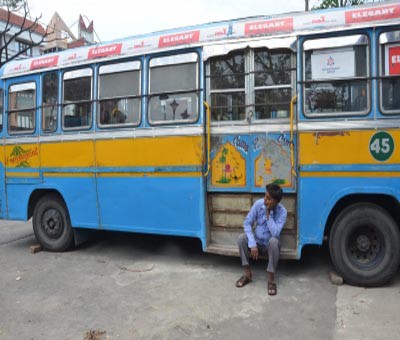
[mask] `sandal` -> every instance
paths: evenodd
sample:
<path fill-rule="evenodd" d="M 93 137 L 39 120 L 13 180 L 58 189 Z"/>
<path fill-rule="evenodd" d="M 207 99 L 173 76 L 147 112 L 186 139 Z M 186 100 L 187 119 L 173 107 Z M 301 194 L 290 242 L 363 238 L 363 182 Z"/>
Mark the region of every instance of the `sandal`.
<path fill-rule="evenodd" d="M 272 296 L 277 294 L 277 286 L 275 282 L 268 282 L 268 295 Z"/>
<path fill-rule="evenodd" d="M 248 283 L 252 282 L 252 279 L 251 278 L 244 275 L 236 282 L 236 287 L 241 288 L 248 284 Z"/>

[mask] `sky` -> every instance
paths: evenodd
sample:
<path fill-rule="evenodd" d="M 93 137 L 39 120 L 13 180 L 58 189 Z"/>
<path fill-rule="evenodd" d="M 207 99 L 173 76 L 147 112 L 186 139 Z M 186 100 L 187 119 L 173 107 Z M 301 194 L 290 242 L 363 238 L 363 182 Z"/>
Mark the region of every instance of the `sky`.
<path fill-rule="evenodd" d="M 298 11 L 304 11 L 305 5 L 305 0 L 191 0 L 146 0 L 142 1 L 116 0 L 109 1 L 99 0 L 28 0 L 31 16 L 34 18 L 42 15 L 40 22 L 46 27 L 56 10 L 66 24 L 70 26 L 72 33 L 77 34 L 78 30 L 77 21 L 80 14 L 94 21 L 94 29 L 98 36 L 97 41 L 105 42 L 125 37 L 149 33 L 162 30 L 231 19 L 260 15 L 268 15 Z M 311 3 L 316 0 L 310 0 Z"/>

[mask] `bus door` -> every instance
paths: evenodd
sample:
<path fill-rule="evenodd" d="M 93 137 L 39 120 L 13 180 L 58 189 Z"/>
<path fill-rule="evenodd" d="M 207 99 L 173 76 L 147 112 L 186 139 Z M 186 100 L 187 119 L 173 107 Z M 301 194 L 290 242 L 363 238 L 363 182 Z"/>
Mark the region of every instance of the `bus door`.
<path fill-rule="evenodd" d="M 265 41 L 247 42 L 244 48 L 235 48 L 222 55 L 213 55 L 208 59 L 206 76 L 208 100 L 211 107 L 211 170 L 208 179 L 208 206 L 210 213 L 210 223 L 208 251 L 219 253 L 237 253 L 236 241 L 239 233 L 243 232 L 243 222 L 252 205 L 256 200 L 264 197 L 266 183 L 278 183 L 285 191 L 284 203 L 289 213 L 289 218 L 282 236 L 284 247 L 287 257 L 296 257 L 297 235 L 294 216 L 295 210 L 295 193 L 296 186 L 291 145 L 290 116 L 290 103 L 295 92 L 296 56 L 292 48 L 295 44 L 295 38 L 285 38 Z"/>
<path fill-rule="evenodd" d="M 5 169 L 4 146 L 4 131 L 3 127 L 4 111 L 4 81 L 0 81 L 0 138 L 1 142 L 0 159 L 0 218 L 4 220 L 6 213 L 6 204 L 5 183 Z"/>
<path fill-rule="evenodd" d="M 13 211 L 8 211 L 8 218 L 26 218 L 26 212 L 22 204 L 18 204 L 18 201 L 22 195 L 26 193 L 30 186 L 41 181 L 40 174 L 40 163 L 38 141 L 38 134 L 37 109 L 39 81 L 37 76 L 28 76 L 10 80 L 5 82 L 6 87 L 5 106 L 6 118 L 3 125 L 5 140 L 5 159 L 6 163 L 5 176 L 7 188 L 8 207 L 14 207 Z"/>

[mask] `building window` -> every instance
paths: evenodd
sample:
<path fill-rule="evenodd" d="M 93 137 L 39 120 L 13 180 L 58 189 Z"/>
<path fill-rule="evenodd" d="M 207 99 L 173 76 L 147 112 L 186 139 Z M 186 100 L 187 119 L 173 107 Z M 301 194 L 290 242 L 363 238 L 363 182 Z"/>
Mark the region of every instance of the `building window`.
<path fill-rule="evenodd" d="M 369 42 L 367 36 L 363 35 L 353 35 L 349 36 L 309 40 L 304 43 L 304 56 L 305 60 L 304 71 L 304 78 L 305 82 L 304 91 L 304 108 L 305 114 L 310 116 L 335 115 L 366 114 L 369 109 L 369 91 L 368 46 Z"/>
<path fill-rule="evenodd" d="M 36 90 L 36 86 L 34 82 L 12 85 L 11 85 L 9 89 L 8 118 L 8 132 L 11 134 L 29 132 L 34 132 L 35 128 Z"/>
<path fill-rule="evenodd" d="M 198 55 L 194 53 L 166 57 L 154 58 L 150 60 L 150 91 L 148 113 L 148 119 L 151 124 L 183 124 L 197 121 L 198 117 L 198 93 L 199 89 L 198 72 Z"/>
<path fill-rule="evenodd" d="M 18 52 L 22 52 L 21 56 L 22 55 L 27 56 L 29 57 L 32 56 L 32 50 L 31 45 L 25 42 L 19 41 L 17 41 L 18 47 Z"/>
<path fill-rule="evenodd" d="M 63 99 L 62 120 L 64 130 L 77 129 L 87 129 L 91 127 L 92 123 L 92 68 L 87 68 L 85 69 L 75 70 L 64 73 L 63 82 Z"/>
<path fill-rule="evenodd" d="M 114 126 L 139 125 L 141 116 L 141 104 L 140 61 L 130 62 L 101 66 L 99 70 L 99 92 L 98 121 L 100 126 L 109 127 Z"/>

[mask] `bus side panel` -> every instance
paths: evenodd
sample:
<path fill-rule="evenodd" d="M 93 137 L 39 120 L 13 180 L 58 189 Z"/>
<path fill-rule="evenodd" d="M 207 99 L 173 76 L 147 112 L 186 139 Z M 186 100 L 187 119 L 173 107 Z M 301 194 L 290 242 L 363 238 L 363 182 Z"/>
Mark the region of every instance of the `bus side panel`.
<path fill-rule="evenodd" d="M 73 227 L 95 228 L 99 227 L 94 160 L 94 144 L 93 140 L 87 140 L 85 141 L 67 141 L 45 142 L 40 143 L 43 183 L 42 188 L 62 188 L 61 194 L 67 205 Z"/>
<path fill-rule="evenodd" d="M 400 191 L 394 188 L 400 188 L 400 178 L 394 173 L 384 173 L 383 177 L 362 177 L 363 173 L 353 174 L 354 177 L 340 177 L 338 174 L 327 177 L 304 177 L 304 172 L 299 184 L 300 191 L 299 208 L 300 242 L 301 246 L 308 244 L 322 244 L 327 220 L 335 204 L 342 198 L 348 195 L 355 194 L 386 194 L 400 200 Z"/>
<path fill-rule="evenodd" d="M 96 140 L 96 156 L 98 176 L 97 182 L 98 198 L 100 212 L 101 228 L 105 229 L 199 237 L 205 246 L 205 205 L 204 201 L 205 181 L 202 176 L 203 152 L 203 137 L 198 135 L 190 134 L 194 127 L 186 127 L 187 134 L 179 136 L 166 136 L 130 138 L 120 138 L 100 140 Z"/>
<path fill-rule="evenodd" d="M 374 141 L 382 135 L 393 140 L 393 145 L 400 145 L 400 131 L 396 130 L 377 131 L 373 130 L 352 130 L 336 131 L 308 132 L 300 133 L 299 138 L 300 147 L 299 152 L 300 169 L 299 188 L 299 219 L 301 231 L 300 245 L 311 243 L 321 244 L 328 216 L 338 200 L 346 195 L 355 194 L 385 194 L 400 199 L 400 179 L 398 174 L 400 158 L 399 153 L 393 152 L 384 162 L 374 158 Z"/>
<path fill-rule="evenodd" d="M 98 179 L 102 228 L 110 230 L 118 230 L 186 236 L 202 237 L 204 233 L 204 214 L 202 186 L 203 178 L 155 177 L 146 176 L 134 177 L 102 177 Z"/>

